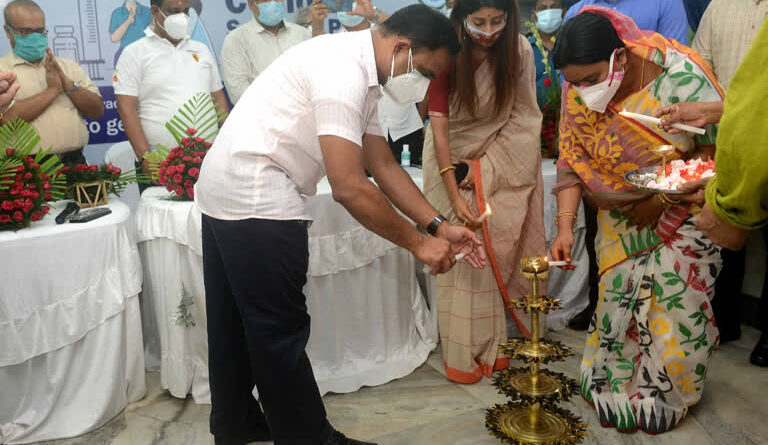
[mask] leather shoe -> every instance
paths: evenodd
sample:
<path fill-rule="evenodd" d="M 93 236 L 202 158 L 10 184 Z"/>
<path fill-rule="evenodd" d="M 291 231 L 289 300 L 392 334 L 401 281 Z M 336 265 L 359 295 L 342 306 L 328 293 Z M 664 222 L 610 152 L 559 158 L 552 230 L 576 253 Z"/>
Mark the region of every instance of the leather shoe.
<path fill-rule="evenodd" d="M 750 362 L 754 365 L 762 367 L 768 367 L 768 334 L 763 334 L 755 347 L 752 352 L 750 356 Z"/>
<path fill-rule="evenodd" d="M 326 441 L 324 445 L 378 445 L 370 442 L 365 442 L 352 439 L 348 438 L 343 434 L 335 430 L 330 439 Z"/>

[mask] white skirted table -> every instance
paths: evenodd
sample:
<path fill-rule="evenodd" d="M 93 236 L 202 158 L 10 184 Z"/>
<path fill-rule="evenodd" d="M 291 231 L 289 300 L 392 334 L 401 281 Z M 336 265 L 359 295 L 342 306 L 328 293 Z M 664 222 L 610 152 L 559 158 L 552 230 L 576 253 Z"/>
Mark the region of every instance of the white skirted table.
<path fill-rule="evenodd" d="M 142 273 L 127 206 L 115 199 L 108 205 L 113 214 L 87 223 L 55 225 L 54 217 L 66 203 L 57 203 L 48 216 L 30 227 L 16 232 L 0 232 L 0 398 L 0 443 L 24 443 L 77 436 L 99 427 L 121 412 L 127 404 L 140 399 L 146 392 L 138 295 L 141 289 Z"/>
<path fill-rule="evenodd" d="M 563 310 L 555 311 L 547 316 L 547 328 L 555 330 L 565 329 L 568 321 L 588 306 L 588 254 L 585 242 L 585 236 L 586 230 L 583 206 L 580 206 L 574 230 L 575 243 L 572 252 L 572 260 L 580 265 L 571 271 L 564 271 L 558 268 L 553 268 L 550 272 L 547 289 L 549 295 L 560 299 L 563 305 Z M 549 249 L 557 234 L 557 227 L 554 218 L 557 214 L 557 207 L 556 196 L 551 192 L 557 181 L 557 171 L 553 159 L 543 159 L 542 168 L 544 187 L 544 218 L 547 252 L 549 256 Z"/>
<path fill-rule="evenodd" d="M 340 393 L 353 392 L 364 386 L 379 385 L 407 375 L 423 363 L 438 341 L 436 308 L 422 294 L 418 282 L 416 261 L 411 254 L 364 229 L 346 210 L 332 199 L 330 187 L 325 179 L 319 186 L 317 195 L 307 198 L 307 205 L 314 221 L 309 231 L 310 258 L 307 284 L 304 290 L 312 323 L 308 352 L 321 393 L 333 392 Z M 165 188 L 153 188 L 144 192 L 136 216 L 136 228 L 145 276 L 142 304 L 147 366 L 160 368 L 162 385 L 175 397 L 184 397 L 190 392 L 198 403 L 210 403 L 207 368 L 207 341 L 201 247 L 201 215 L 193 203 L 170 200 Z M 409 170 L 417 184 L 421 186 L 421 171 Z"/>

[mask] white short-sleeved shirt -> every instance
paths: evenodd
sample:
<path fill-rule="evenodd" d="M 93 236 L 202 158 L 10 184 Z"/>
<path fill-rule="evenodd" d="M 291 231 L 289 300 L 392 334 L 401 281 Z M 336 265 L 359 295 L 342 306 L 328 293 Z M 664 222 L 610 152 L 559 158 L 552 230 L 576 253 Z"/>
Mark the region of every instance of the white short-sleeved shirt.
<path fill-rule="evenodd" d="M 288 49 L 312 37 L 312 30 L 297 24 L 283 21 L 283 25 L 276 35 L 262 26 L 255 18 L 247 23 L 240 26 L 227 35 L 222 46 L 222 74 L 229 96 L 233 103 L 237 103 L 248 86 L 275 60 Z"/>
<path fill-rule="evenodd" d="M 212 93 L 223 89 L 223 87 L 216 63 L 205 45 L 187 38 L 183 40 L 176 46 L 147 28 L 145 37 L 127 46 L 121 55 L 117 64 L 113 81 L 115 94 L 138 97 L 138 113 L 144 133 L 152 149 L 160 144 L 170 148 L 176 143 L 165 125 L 184 103 L 200 92 Z"/>
<path fill-rule="evenodd" d="M 318 136 L 329 135 L 344 138 L 361 147 L 363 134 L 383 136 L 377 116 L 377 102 L 381 96 L 370 29 L 348 34 L 320 36 L 293 47 L 274 62 L 252 83 L 230 115 L 205 158 L 196 187 L 196 200 L 202 212 L 217 219 L 234 220 L 253 218 L 284 220 L 310 218 L 304 206 L 304 196 L 315 195 L 317 184 L 326 173 Z"/>

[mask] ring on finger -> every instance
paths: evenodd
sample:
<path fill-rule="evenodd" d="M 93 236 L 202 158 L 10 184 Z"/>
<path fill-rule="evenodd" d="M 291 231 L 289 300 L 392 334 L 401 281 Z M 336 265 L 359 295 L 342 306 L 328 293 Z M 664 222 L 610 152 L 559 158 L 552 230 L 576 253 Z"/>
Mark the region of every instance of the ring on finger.
<path fill-rule="evenodd" d="M 455 257 L 451 256 L 453 257 L 449 257 L 449 260 L 452 265 L 456 263 L 456 261 Z"/>

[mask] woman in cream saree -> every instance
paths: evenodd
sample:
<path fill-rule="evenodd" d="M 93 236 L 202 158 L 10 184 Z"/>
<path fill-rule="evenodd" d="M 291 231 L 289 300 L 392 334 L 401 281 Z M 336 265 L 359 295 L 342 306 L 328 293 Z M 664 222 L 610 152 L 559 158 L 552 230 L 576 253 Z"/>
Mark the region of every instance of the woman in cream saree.
<path fill-rule="evenodd" d="M 450 16 L 460 33 L 464 48 L 456 67 L 433 81 L 429 92 L 430 126 L 427 130 L 424 148 L 424 181 L 425 195 L 433 206 L 452 222 L 476 227 L 484 241 L 489 261 L 489 267 L 476 271 L 461 262 L 449 273 L 437 277 L 439 324 L 443 356 L 448 379 L 462 383 L 473 383 L 497 370 L 508 366 L 508 361 L 497 351 L 507 338 L 507 316 L 511 319 L 521 335 L 529 336 L 529 329 L 518 315 L 505 309 L 506 302 L 529 293 L 529 285 L 520 275 L 520 261 L 523 256 L 542 255 L 545 250 L 541 164 L 539 145 L 541 115 L 536 102 L 534 62 L 530 45 L 517 34 L 518 15 L 516 2 L 499 0 L 460 0 Z M 514 83 L 501 91 L 496 86 L 498 68 L 494 58 L 507 50 L 516 61 L 510 68 Z M 474 83 L 474 107 L 461 100 L 461 82 L 468 78 L 461 75 L 462 63 L 472 63 L 470 81 Z M 458 189 L 451 164 L 463 162 L 470 167 L 462 188 Z M 494 212 L 481 224 L 477 224 L 477 217 L 485 211 L 487 204 Z M 486 28 L 484 34 L 475 32 L 480 25 Z M 472 58 L 478 53 L 485 54 L 484 58 Z M 508 100 L 498 100 L 499 95 L 508 96 Z"/>

